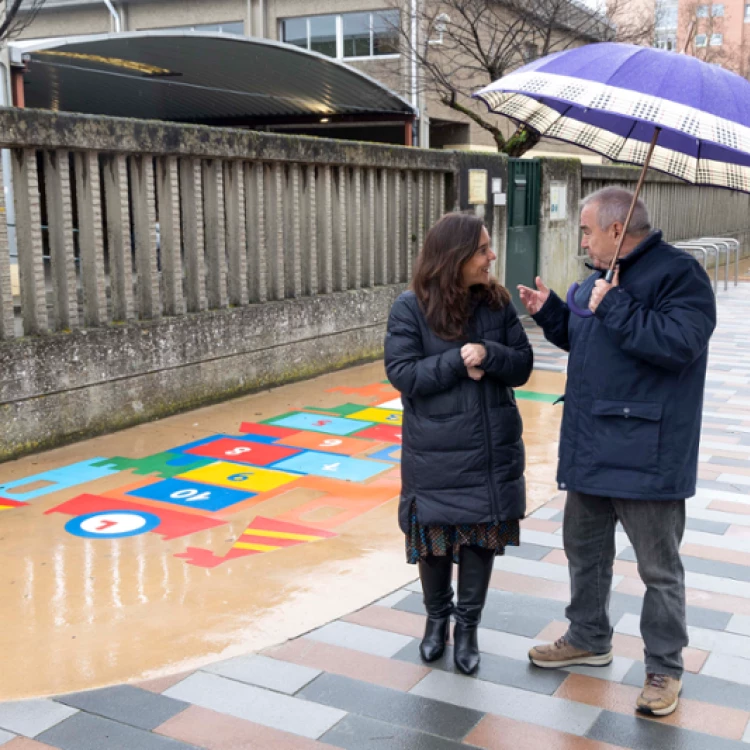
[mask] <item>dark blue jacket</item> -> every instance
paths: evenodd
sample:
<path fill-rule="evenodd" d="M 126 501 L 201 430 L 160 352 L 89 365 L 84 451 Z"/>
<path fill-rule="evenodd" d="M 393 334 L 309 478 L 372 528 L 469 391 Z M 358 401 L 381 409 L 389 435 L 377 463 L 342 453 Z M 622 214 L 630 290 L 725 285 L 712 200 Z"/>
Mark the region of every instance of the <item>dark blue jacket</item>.
<path fill-rule="evenodd" d="M 654 232 L 620 262 L 619 286 L 609 291 L 592 317 L 584 319 L 570 313 L 566 304 L 553 293 L 534 318 L 550 342 L 570 353 L 559 451 L 558 482 L 560 489 L 608 497 L 654 500 L 683 499 L 694 495 L 709 339 L 716 323 L 715 299 L 707 273 L 693 257 L 663 242 L 661 232 Z M 604 275 L 596 271 L 581 285 L 575 302 L 585 308 L 595 283 Z"/>
<path fill-rule="evenodd" d="M 519 519 L 525 515 L 524 450 L 522 439 L 522 425 L 512 388 L 524 384 L 529 378 L 533 364 L 533 355 L 525 332 L 512 305 L 500 310 L 492 310 L 483 303 L 476 308 L 469 322 L 470 337 L 462 342 L 444 340 L 431 331 L 413 292 L 404 292 L 395 302 L 390 313 L 385 343 L 385 364 L 389 381 L 401 392 L 404 410 L 401 465 L 402 483 L 399 523 L 404 532 L 408 531 L 410 505 L 416 500 L 418 522 L 427 525 L 453 525 Z M 488 352 L 483 365 L 486 375 L 479 382 L 469 378 L 459 351 L 468 340 L 482 343 Z"/>

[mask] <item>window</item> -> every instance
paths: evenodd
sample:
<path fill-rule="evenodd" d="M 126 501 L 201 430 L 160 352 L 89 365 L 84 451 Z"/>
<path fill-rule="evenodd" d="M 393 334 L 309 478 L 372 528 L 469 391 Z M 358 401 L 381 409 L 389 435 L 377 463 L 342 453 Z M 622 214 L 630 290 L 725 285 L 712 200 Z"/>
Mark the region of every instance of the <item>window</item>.
<path fill-rule="evenodd" d="M 717 5 L 711 5 L 711 17 L 724 17 L 724 4 L 719 4 Z"/>
<path fill-rule="evenodd" d="M 708 17 L 709 14 L 708 5 L 698 5 L 696 11 L 696 17 L 701 18 Z"/>
<path fill-rule="evenodd" d="M 711 35 L 710 42 L 710 46 L 722 46 L 723 42 L 723 34 L 719 33 L 715 33 Z"/>
<path fill-rule="evenodd" d="M 706 34 L 698 34 L 695 38 L 695 47 L 703 47 L 707 46 L 707 38 Z"/>
<path fill-rule="evenodd" d="M 350 13 L 333 15 L 290 18 L 281 21 L 281 37 L 284 42 L 337 58 L 362 58 L 395 55 L 399 54 L 399 11 L 383 11 Z"/>
<path fill-rule="evenodd" d="M 189 26 L 171 27 L 164 30 L 175 31 L 194 31 L 216 33 L 227 33 L 240 35 L 244 35 L 244 24 L 241 20 L 236 22 L 224 22 L 216 24 L 205 24 Z"/>

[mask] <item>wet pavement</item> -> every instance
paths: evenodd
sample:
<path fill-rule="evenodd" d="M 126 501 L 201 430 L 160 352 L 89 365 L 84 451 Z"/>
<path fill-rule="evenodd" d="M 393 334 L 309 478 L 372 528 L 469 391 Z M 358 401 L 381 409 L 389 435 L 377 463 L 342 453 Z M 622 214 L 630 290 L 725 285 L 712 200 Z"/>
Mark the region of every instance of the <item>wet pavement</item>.
<path fill-rule="evenodd" d="M 0 466 L 0 504 L 13 506 L 2 512 L 0 593 L 4 606 L 4 668 L 0 685 L 0 743 L 11 750 L 128 748 L 371 748 L 433 750 L 460 748 L 711 749 L 748 748 L 750 731 L 750 349 L 748 285 L 720 294 L 720 325 L 712 345 L 705 405 L 698 495 L 688 502 L 688 523 L 682 550 L 687 575 L 689 642 L 682 704 L 674 716 L 658 720 L 636 716 L 632 710 L 644 675 L 638 621 L 643 591 L 628 538 L 620 531 L 611 605 L 615 658 L 611 667 L 540 671 L 527 662 L 528 647 L 564 633 L 568 580 L 561 535 L 563 503 L 553 484 L 559 409 L 551 403 L 562 388 L 564 356 L 543 344 L 532 328 L 538 367 L 531 382 L 517 393 L 525 423 L 532 514 L 522 523 L 522 546 L 497 561 L 481 631 L 482 667 L 474 679 L 453 673 L 450 653 L 429 667 L 420 663 L 417 648 L 425 620 L 414 568 L 403 563 L 403 541 L 395 526 L 399 410 L 379 364 L 359 367 Z M 62 487 L 84 474 L 88 481 Z"/>

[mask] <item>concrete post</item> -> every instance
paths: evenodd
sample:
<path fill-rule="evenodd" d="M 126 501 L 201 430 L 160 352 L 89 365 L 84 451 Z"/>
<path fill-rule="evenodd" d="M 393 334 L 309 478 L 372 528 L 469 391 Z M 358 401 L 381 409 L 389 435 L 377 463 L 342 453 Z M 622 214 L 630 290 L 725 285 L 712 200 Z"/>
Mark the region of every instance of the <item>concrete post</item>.
<path fill-rule="evenodd" d="M 4 174 L 2 170 L 2 162 L 0 162 L 0 339 L 9 339 L 15 337 L 15 326 L 10 261 L 10 250 L 8 232 L 8 217 L 5 202 L 5 192 L 2 188 L 4 181 Z"/>
<path fill-rule="evenodd" d="M 359 289 L 362 285 L 363 220 L 362 209 L 362 170 L 358 167 L 353 167 L 351 175 L 351 188 L 348 192 L 347 217 L 347 236 L 346 245 L 348 252 L 347 264 L 348 268 L 348 288 L 353 289 Z"/>
<path fill-rule="evenodd" d="M 249 298 L 250 303 L 261 303 L 267 300 L 267 291 L 266 251 L 267 243 L 265 213 L 265 194 L 264 165 L 259 163 L 245 165 L 244 171 L 245 189 L 245 220 L 248 252 L 247 259 L 247 271 Z"/>
<path fill-rule="evenodd" d="M 295 163 L 289 166 L 289 184 L 284 198 L 285 218 L 285 235 L 286 239 L 284 243 L 285 265 L 285 292 L 287 298 L 299 298 L 302 294 L 301 271 L 301 256 L 302 248 L 300 207 L 302 202 L 300 166 Z"/>
<path fill-rule="evenodd" d="M 179 195 L 178 163 L 176 157 L 159 157 L 156 162 L 157 174 L 157 194 L 159 209 L 159 241 L 164 297 L 164 311 L 166 315 L 182 315 L 185 309 L 183 290 L 183 281 Z"/>
<path fill-rule="evenodd" d="M 207 271 L 207 297 L 209 309 L 224 309 L 227 305 L 227 267 L 226 260 L 223 167 L 221 160 L 202 161 L 203 183 L 203 217 L 205 232 Z"/>
<path fill-rule="evenodd" d="M 303 294 L 307 296 L 317 295 L 318 291 L 318 219 L 316 199 L 316 169 L 314 165 L 306 165 L 304 172 L 304 176 L 300 207 L 300 217 L 302 224 L 302 232 L 306 240 L 300 259 L 301 265 L 301 279 Z"/>
<path fill-rule="evenodd" d="M 203 225 L 201 168 L 199 160 L 192 158 L 182 158 L 180 162 L 180 199 L 182 207 L 181 217 L 182 235 L 185 257 L 185 268 L 187 312 L 200 312 L 206 308 L 204 253 L 205 251 Z"/>
<path fill-rule="evenodd" d="M 228 296 L 229 304 L 233 306 L 246 305 L 248 300 L 247 283 L 247 253 L 245 233 L 244 206 L 244 180 L 242 174 L 242 165 L 239 161 L 224 162 L 224 179 L 226 250 L 228 269 Z"/>
<path fill-rule="evenodd" d="M 333 283 L 332 273 L 333 249 L 332 190 L 331 166 L 323 165 L 318 172 L 320 190 L 318 204 L 318 276 L 320 293 L 327 294 L 332 291 Z"/>
<path fill-rule="evenodd" d="M 130 157 L 131 176 L 133 231 L 136 263 L 138 310 L 140 318 L 148 320 L 161 318 L 161 300 L 157 259 L 156 219 L 153 160 L 150 155 Z"/>

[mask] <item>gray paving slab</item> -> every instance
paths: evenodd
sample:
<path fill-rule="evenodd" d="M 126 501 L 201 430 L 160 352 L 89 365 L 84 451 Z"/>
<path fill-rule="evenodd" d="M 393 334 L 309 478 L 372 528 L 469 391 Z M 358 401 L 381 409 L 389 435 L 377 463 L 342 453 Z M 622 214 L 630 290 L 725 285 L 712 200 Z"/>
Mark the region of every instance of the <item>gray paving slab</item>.
<path fill-rule="evenodd" d="M 682 556 L 683 565 L 686 571 L 698 573 L 728 579 L 750 582 L 750 567 L 732 563 L 727 563 L 688 556 Z M 618 555 L 618 559 L 636 562 L 633 548 L 629 548 Z"/>
<path fill-rule="evenodd" d="M 340 723 L 320 738 L 321 742 L 347 750 L 466 750 L 471 746 L 432 735 L 395 726 L 361 716 L 347 715 Z"/>
<path fill-rule="evenodd" d="M 750 706 L 750 687 L 731 681 L 702 674 L 696 674 L 685 672 L 683 676 L 683 689 L 680 697 L 747 711 Z M 645 677 L 642 664 L 636 663 L 622 680 L 624 684 L 641 687 Z"/>
<path fill-rule="evenodd" d="M 721 456 L 711 456 L 711 457 L 708 463 L 713 464 L 744 468 L 748 466 L 748 459 L 741 459 L 729 458 Z M 731 444 L 727 444 L 726 449 L 731 451 Z M 712 449 L 708 448 L 705 452 L 710 453 Z"/>
<path fill-rule="evenodd" d="M 3 731 L 5 730 L 0 730 L 0 746 L 5 745 L 17 736 L 9 732 Z"/>
<path fill-rule="evenodd" d="M 80 712 L 36 737 L 36 741 L 65 750 L 188 750 L 196 747 L 108 719 L 83 712 Z"/>
<path fill-rule="evenodd" d="M 601 713 L 601 709 L 562 699 L 483 681 L 479 679 L 437 671 L 432 671 L 412 689 L 411 693 L 441 701 L 503 716 L 578 735 L 584 735 Z"/>
<path fill-rule="evenodd" d="M 709 750 L 748 750 L 747 745 L 740 741 L 730 740 L 688 730 L 647 719 L 604 711 L 586 734 L 588 738 L 635 750 Z"/>
<path fill-rule="evenodd" d="M 7 702 L 0 703 L 0 728 L 27 737 L 32 738 L 76 713 L 76 709 L 48 699 L 36 699 L 34 700 Z"/>
<path fill-rule="evenodd" d="M 185 703 L 139 688 L 127 685 L 120 685 L 112 687 L 64 695 L 56 698 L 57 702 L 94 714 L 146 730 L 152 730 L 188 707 Z"/>
<path fill-rule="evenodd" d="M 410 592 L 406 589 L 401 589 L 390 594 L 375 602 L 379 606 L 388 607 L 392 607 L 396 604 L 409 596 Z"/>
<path fill-rule="evenodd" d="M 726 628 L 726 631 L 743 635 L 750 636 L 750 616 L 740 615 L 733 615 Z"/>
<path fill-rule="evenodd" d="M 747 488 L 740 485 L 726 482 L 720 482 L 715 480 L 699 479 L 698 478 L 696 487 L 703 489 L 713 489 L 727 492 L 746 493 Z"/>
<path fill-rule="evenodd" d="M 691 530 L 700 531 L 721 535 L 725 534 L 731 524 L 694 518 L 688 516 L 686 519 L 686 528 Z"/>
<path fill-rule="evenodd" d="M 510 546 L 506 547 L 505 554 L 510 556 L 539 561 L 548 555 L 554 548 L 536 544 L 522 542 L 519 547 Z"/>
<path fill-rule="evenodd" d="M 202 670 L 246 683 L 292 695 L 321 674 L 321 670 L 299 665 L 262 656 L 252 654 L 219 662 L 206 667 Z"/>
<path fill-rule="evenodd" d="M 306 638 L 341 647 L 350 648 L 377 656 L 390 657 L 406 646 L 412 639 L 408 636 L 346 622 L 337 621 L 328 624 L 318 629 L 306 634 Z M 403 602 L 399 602 L 394 608 L 398 609 L 402 607 Z"/>
<path fill-rule="evenodd" d="M 366 716 L 373 719 L 454 740 L 462 740 L 484 716 L 484 712 L 371 684 L 332 674 L 323 674 L 299 692 L 298 697 L 320 704 L 334 707 L 351 714 Z"/>
<path fill-rule="evenodd" d="M 344 717 L 345 712 L 331 707 L 320 705 L 204 672 L 197 672 L 165 691 L 164 695 L 222 713 L 309 738 L 316 739 Z"/>
<path fill-rule="evenodd" d="M 533 667 L 528 660 L 520 660 L 483 652 L 477 677 L 484 681 L 517 688 L 551 696 L 567 677 L 567 673 L 560 670 L 541 670 Z M 425 665 L 419 654 L 419 645 L 416 640 L 392 658 L 421 666 Z M 444 656 L 429 664 L 430 668 L 457 674 L 454 664 L 452 647 L 447 647 Z"/>
<path fill-rule="evenodd" d="M 750 686 L 750 659 L 738 657 L 723 653 L 711 653 L 702 667 L 701 674 L 718 678 Z"/>
<path fill-rule="evenodd" d="M 689 626 L 699 627 L 716 630 L 723 630 L 726 626 L 728 613 L 687 605 L 686 610 L 686 619 Z M 618 592 L 612 592 L 610 599 L 610 619 L 612 623 L 618 622 L 622 615 L 629 613 L 640 615 L 642 602 L 642 598 Z"/>
<path fill-rule="evenodd" d="M 482 627 L 529 637 L 534 637 L 548 625 L 550 621 L 564 616 L 564 606 L 554 600 L 540 599 L 532 597 L 520 597 L 516 594 L 491 590 L 488 595 L 481 621 Z M 397 604 L 394 609 L 420 614 L 425 612 L 421 594 L 413 594 Z"/>

